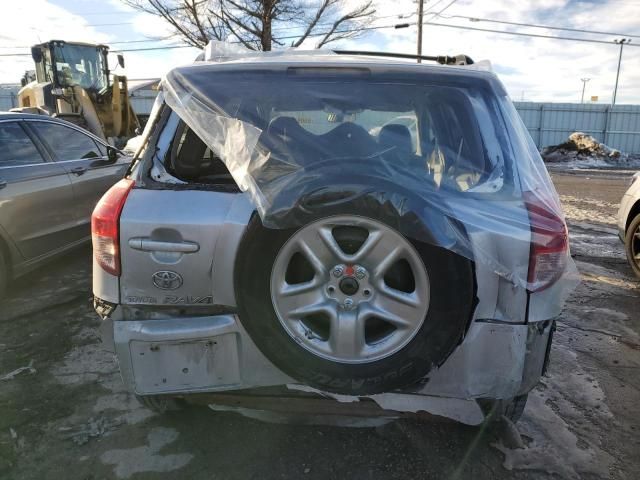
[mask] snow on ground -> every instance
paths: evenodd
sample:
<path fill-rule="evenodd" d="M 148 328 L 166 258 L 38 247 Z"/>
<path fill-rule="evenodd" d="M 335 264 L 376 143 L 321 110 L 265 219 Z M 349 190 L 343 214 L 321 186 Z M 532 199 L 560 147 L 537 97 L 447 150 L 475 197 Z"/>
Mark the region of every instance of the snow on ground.
<path fill-rule="evenodd" d="M 638 478 L 637 470 L 627 464 L 625 459 L 637 457 L 635 426 L 626 415 L 627 405 L 636 404 L 638 389 L 632 384 L 625 384 L 623 379 L 634 378 L 633 370 L 640 366 L 637 354 L 639 337 L 636 311 L 639 285 L 636 279 L 621 272 L 627 271 L 625 254 L 615 226 L 618 204 L 614 203 L 625 187 L 621 183 L 619 191 L 611 192 L 611 179 L 604 183 L 580 174 L 555 177 L 569 227 L 572 253 L 581 277 L 581 283 L 571 297 L 558 320 L 552 348 L 550 367 L 547 374 L 530 394 L 523 417 L 517 425 L 525 444 L 525 448 L 508 448 L 502 443 L 493 444 L 503 455 L 503 466 L 509 470 L 531 472 L 537 478 L 558 478 L 574 480 L 585 478 Z M 614 448 L 604 432 L 618 432 L 632 442 L 627 449 L 624 441 Z M 595 187 L 599 193 L 591 194 Z"/>
<path fill-rule="evenodd" d="M 558 145 L 544 147 L 541 151 L 541 155 L 546 163 L 558 167 L 569 169 L 577 169 L 600 168 L 608 169 L 629 168 L 640 168 L 640 155 L 623 153 L 616 149 L 610 147 L 591 136 L 581 132 L 575 132 L 570 135 L 566 141 Z"/>
<path fill-rule="evenodd" d="M 585 372 L 578 362 L 575 352 L 555 347 L 553 353 L 555 362 L 561 361 L 566 367 L 574 369 L 570 375 L 551 374 L 542 380 L 540 386 L 529 395 L 525 414 L 518 424 L 518 430 L 529 443 L 525 449 L 508 449 L 499 444 L 494 446 L 505 455 L 503 466 L 508 470 L 531 470 L 559 476 L 566 479 L 578 480 L 587 475 L 593 475 L 599 478 L 609 478 L 609 469 L 614 461 L 613 457 L 602 449 L 598 431 L 588 420 L 589 416 L 596 415 L 606 420 L 613 417 L 604 402 L 605 396 L 597 381 Z"/>
<path fill-rule="evenodd" d="M 189 453 L 167 454 L 159 453 L 164 447 L 173 443 L 179 437 L 179 432 L 175 429 L 163 427 L 152 428 L 147 436 L 148 444 L 139 447 L 110 450 L 103 453 L 100 458 L 103 462 L 114 466 L 114 473 L 118 479 L 129 479 L 135 474 L 146 472 L 168 472 L 180 469 L 190 462 L 194 456 Z"/>
<path fill-rule="evenodd" d="M 569 195 L 560 195 L 561 200 L 566 218 L 569 222 L 578 222 L 599 223 L 611 225 L 616 225 L 616 213 L 619 205 L 600 200 L 594 199 L 587 199 L 579 198 Z"/>
<path fill-rule="evenodd" d="M 637 282 L 623 278 L 616 270 L 586 262 L 578 261 L 582 282 L 559 318 L 552 348 L 550 370 L 541 380 L 540 385 L 530 393 L 524 415 L 517 425 L 525 443 L 525 448 L 508 448 L 499 442 L 492 445 L 504 454 L 503 466 L 508 470 L 532 471 L 539 475 L 543 472 L 555 478 L 574 480 L 585 478 L 628 478 L 612 474 L 619 468 L 623 455 L 608 445 L 602 431 L 624 428 L 625 421 L 609 407 L 615 399 L 609 398 L 603 386 L 608 374 L 586 361 L 585 357 L 621 357 L 621 368 L 635 368 L 637 356 L 633 348 L 625 350 L 622 340 L 631 345 L 637 345 L 639 334 L 632 328 L 630 315 L 623 311 L 592 305 L 596 301 L 637 295 Z"/>
<path fill-rule="evenodd" d="M 569 155 L 561 162 L 553 163 L 554 167 L 562 166 L 563 168 L 570 169 L 590 169 L 594 168 L 603 169 L 640 169 L 640 156 L 629 156 L 625 161 L 610 161 L 602 159 Z"/>

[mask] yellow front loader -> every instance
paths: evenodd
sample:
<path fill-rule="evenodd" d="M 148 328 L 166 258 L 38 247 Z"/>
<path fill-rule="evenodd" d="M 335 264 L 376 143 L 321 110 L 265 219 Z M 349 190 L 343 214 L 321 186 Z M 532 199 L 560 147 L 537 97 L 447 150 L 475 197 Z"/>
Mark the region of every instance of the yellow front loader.
<path fill-rule="evenodd" d="M 19 92 L 19 108 L 14 110 L 46 114 L 64 119 L 85 128 L 100 137 L 117 145 L 124 145 L 128 139 L 136 135 L 136 131 L 139 127 L 138 119 L 130 103 L 126 76 L 113 75 L 111 79 L 107 61 L 109 46 L 53 40 L 32 47 L 31 51 L 35 66 L 36 80 L 29 83 L 23 79 L 23 86 Z M 117 55 L 119 66 L 124 67 L 123 55 Z"/>

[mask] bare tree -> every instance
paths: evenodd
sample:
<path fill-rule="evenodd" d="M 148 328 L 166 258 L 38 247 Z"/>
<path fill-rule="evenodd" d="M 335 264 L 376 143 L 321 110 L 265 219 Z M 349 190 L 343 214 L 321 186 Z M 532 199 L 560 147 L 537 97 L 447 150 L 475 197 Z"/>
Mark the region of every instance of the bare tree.
<path fill-rule="evenodd" d="M 358 36 L 373 19 L 375 12 L 372 0 L 121 0 L 126 4 L 136 9 L 162 18 L 172 27 L 176 36 L 188 44 L 202 49 L 212 39 L 239 43 L 250 49 L 268 51 L 274 46 L 300 46 L 306 39 L 319 38 L 315 45 L 317 49 L 331 42 Z"/>

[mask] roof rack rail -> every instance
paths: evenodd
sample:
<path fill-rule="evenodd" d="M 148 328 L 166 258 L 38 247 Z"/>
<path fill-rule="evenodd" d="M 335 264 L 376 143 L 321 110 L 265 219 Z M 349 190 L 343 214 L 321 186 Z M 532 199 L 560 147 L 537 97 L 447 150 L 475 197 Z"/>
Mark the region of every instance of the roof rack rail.
<path fill-rule="evenodd" d="M 353 55 L 375 56 L 392 58 L 417 59 L 428 61 L 433 61 L 443 65 L 470 65 L 474 63 L 472 59 L 467 55 L 445 56 L 429 56 L 410 54 L 387 52 L 364 51 L 354 50 L 333 50 L 334 54 Z"/>

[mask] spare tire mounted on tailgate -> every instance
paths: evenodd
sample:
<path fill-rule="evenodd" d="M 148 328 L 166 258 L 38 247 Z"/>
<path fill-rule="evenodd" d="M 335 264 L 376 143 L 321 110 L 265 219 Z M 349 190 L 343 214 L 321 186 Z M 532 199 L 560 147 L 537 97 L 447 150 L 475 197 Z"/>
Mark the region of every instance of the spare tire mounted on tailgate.
<path fill-rule="evenodd" d="M 279 368 L 294 378 L 322 390 L 351 395 L 375 394 L 419 382 L 433 366 L 443 362 L 462 338 L 473 308 L 474 286 L 472 262 L 446 249 L 407 238 L 398 231 L 399 218 L 380 206 L 374 207 L 371 197 L 363 196 L 347 202 L 292 212 L 303 227 L 288 229 L 271 229 L 264 227 L 259 216 L 254 214 L 240 245 L 235 270 L 235 289 L 242 323 L 262 352 Z"/>

